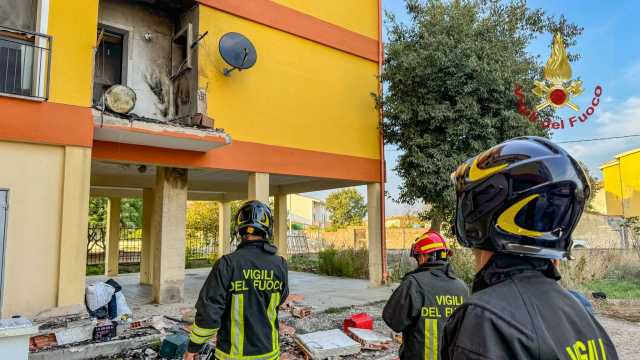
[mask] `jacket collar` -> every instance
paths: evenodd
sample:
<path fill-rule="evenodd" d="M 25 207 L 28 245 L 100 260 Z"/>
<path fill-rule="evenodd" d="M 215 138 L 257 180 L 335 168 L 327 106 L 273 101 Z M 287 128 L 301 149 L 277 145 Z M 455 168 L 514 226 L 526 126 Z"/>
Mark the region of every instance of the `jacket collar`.
<path fill-rule="evenodd" d="M 439 260 L 437 261 L 425 263 L 419 266 L 414 270 L 405 274 L 405 278 L 411 275 L 423 272 L 428 271 L 440 270 L 443 274 L 449 277 L 453 278 L 452 270 L 450 269 L 450 265 L 448 262 Z M 434 272 L 432 272 L 435 276 L 440 276 Z"/>
<path fill-rule="evenodd" d="M 241 241 L 237 248 L 238 249 L 255 247 L 261 249 L 261 250 L 271 254 L 276 254 L 277 252 L 277 247 L 273 246 L 269 241 L 265 240 L 253 240 L 249 241 Z"/>
<path fill-rule="evenodd" d="M 476 275 L 473 282 L 472 293 L 479 291 L 504 281 L 518 274 L 529 272 L 539 272 L 544 276 L 557 281 L 562 277 L 549 259 L 537 258 L 501 253 L 495 253 L 488 262 Z"/>

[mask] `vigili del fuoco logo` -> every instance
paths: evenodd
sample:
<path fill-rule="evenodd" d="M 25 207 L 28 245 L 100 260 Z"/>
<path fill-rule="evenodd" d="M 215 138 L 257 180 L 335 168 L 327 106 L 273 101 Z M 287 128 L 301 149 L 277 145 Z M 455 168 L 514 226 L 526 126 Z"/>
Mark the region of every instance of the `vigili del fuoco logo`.
<path fill-rule="evenodd" d="M 544 79 L 540 81 L 534 81 L 533 93 L 542 100 L 532 110 L 526 107 L 525 96 L 520 85 L 516 85 L 515 94 L 518 100 L 517 105 L 518 112 L 532 122 L 539 122 L 543 128 L 560 129 L 570 128 L 587 121 L 594 112 L 599 104 L 603 89 L 599 84 L 594 88 L 592 101 L 583 112 L 572 100 L 583 93 L 582 81 L 572 79 L 572 71 L 562 37 L 556 33 L 553 39 L 552 52 L 544 67 Z M 544 120 L 538 119 L 538 112 L 550 106 L 558 109 L 567 107 L 581 114 L 557 121 L 548 117 Z"/>

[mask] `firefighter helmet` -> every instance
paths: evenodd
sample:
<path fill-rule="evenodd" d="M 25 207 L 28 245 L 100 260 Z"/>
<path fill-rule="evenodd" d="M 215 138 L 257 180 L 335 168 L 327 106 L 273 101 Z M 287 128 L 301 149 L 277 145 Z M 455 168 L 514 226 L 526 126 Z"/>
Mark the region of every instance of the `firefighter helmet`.
<path fill-rule="evenodd" d="M 580 217 L 590 193 L 590 189 L 584 170 L 565 150 L 545 138 L 537 137 L 521 137 L 506 141 L 464 162 L 452 175 L 457 195 L 457 204 L 454 227 L 458 240 L 463 246 L 546 258 L 567 258 L 571 245 L 571 235 Z"/>
<path fill-rule="evenodd" d="M 411 249 L 411 256 L 415 257 L 419 255 L 427 255 L 436 252 L 442 252 L 443 254 L 440 258 L 446 259 L 447 256 L 451 254 L 451 250 L 447 246 L 445 239 L 437 232 L 433 231 L 428 231 L 417 238 L 414 243 Z"/>
<path fill-rule="evenodd" d="M 236 231 L 243 239 L 245 235 L 252 235 L 263 236 L 265 240 L 269 240 L 272 238 L 273 226 L 273 217 L 270 208 L 260 201 L 253 200 L 245 203 L 241 206 L 237 213 L 235 227 Z"/>

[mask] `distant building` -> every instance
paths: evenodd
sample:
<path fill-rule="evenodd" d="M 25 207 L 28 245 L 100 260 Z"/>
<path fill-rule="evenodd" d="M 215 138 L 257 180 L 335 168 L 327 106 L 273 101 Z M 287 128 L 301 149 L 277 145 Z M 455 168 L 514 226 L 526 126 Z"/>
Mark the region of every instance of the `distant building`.
<path fill-rule="evenodd" d="M 631 217 L 640 216 L 640 148 L 638 148 L 627 152 L 616 155 L 615 159 L 602 165 L 600 168 L 603 174 L 603 181 L 607 215 L 618 215 L 626 218 Z"/>
<path fill-rule="evenodd" d="M 289 217 L 289 228 L 315 226 L 323 228 L 327 225 L 328 217 L 325 203 L 321 200 L 308 196 L 296 194 L 291 194 L 287 196 L 287 205 Z"/>
<path fill-rule="evenodd" d="M 401 215 L 399 216 L 394 216 L 386 217 L 385 222 L 385 226 L 388 228 L 414 228 L 423 227 L 423 223 L 418 217 L 409 215 Z"/>

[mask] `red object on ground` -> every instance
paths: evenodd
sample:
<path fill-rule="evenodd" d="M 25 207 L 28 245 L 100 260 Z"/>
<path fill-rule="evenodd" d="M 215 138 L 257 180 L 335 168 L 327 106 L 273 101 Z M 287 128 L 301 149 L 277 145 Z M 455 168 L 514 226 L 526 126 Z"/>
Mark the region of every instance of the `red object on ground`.
<path fill-rule="evenodd" d="M 356 328 L 372 330 L 373 328 L 373 318 L 369 314 L 365 313 L 359 313 L 355 314 L 344 320 L 343 325 L 343 332 L 348 333 L 348 327 Z"/>

